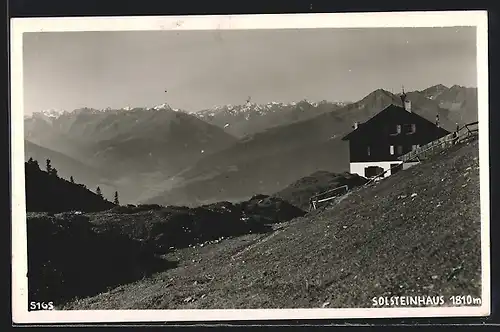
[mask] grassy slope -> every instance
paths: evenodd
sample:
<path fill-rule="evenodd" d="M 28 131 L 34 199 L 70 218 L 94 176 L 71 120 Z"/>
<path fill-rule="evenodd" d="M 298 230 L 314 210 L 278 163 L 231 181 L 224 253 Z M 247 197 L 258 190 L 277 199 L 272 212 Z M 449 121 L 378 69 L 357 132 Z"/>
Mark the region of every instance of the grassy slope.
<path fill-rule="evenodd" d="M 122 286 L 110 292 L 70 304 L 66 309 L 102 309 L 223 308 L 320 307 L 327 301 L 330 307 L 369 307 L 373 296 L 396 295 L 450 295 L 463 294 L 480 295 L 480 223 L 478 141 L 468 145 L 455 147 L 446 154 L 399 173 L 368 188 L 355 189 L 334 207 L 291 221 L 287 227 L 270 235 L 255 235 L 233 239 L 201 248 L 191 248 L 173 253 L 180 262 L 179 267 L 133 284 Z"/>

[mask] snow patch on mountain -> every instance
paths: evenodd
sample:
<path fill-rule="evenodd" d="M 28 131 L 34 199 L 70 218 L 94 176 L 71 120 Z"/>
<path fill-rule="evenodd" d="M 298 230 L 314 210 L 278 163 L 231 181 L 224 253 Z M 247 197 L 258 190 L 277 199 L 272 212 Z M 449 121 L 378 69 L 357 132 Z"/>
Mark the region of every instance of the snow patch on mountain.
<path fill-rule="evenodd" d="M 48 109 L 37 112 L 36 112 L 33 114 L 38 113 L 47 117 L 52 118 L 56 118 L 66 112 L 65 110 L 53 109 Z"/>
<path fill-rule="evenodd" d="M 165 110 L 177 112 L 184 112 L 179 109 L 173 108 L 166 103 L 165 103 L 151 107 L 135 107 L 127 106 L 120 108 L 116 108 L 108 107 L 100 109 L 88 108 L 80 108 L 69 112 L 65 110 L 51 109 L 44 110 L 24 115 L 24 119 L 41 118 L 47 120 L 54 120 L 65 114 L 76 114 L 81 113 L 92 114 L 96 114 L 108 112 L 124 111 L 145 110 L 156 110 L 158 111 Z"/>
<path fill-rule="evenodd" d="M 307 104 L 317 108 L 320 104 L 330 103 L 325 100 L 318 102 L 312 102 L 305 99 L 299 102 L 294 102 L 286 103 L 273 101 L 265 104 L 249 103 L 238 105 L 229 104 L 225 105 L 218 105 L 211 108 L 195 112 L 187 112 L 176 108 L 172 108 L 169 104 L 165 103 L 150 107 L 136 107 L 126 106 L 118 109 L 110 107 L 100 109 L 88 108 L 80 108 L 69 112 L 65 110 L 51 109 L 44 110 L 23 116 L 26 119 L 37 117 L 42 118 L 48 121 L 54 120 L 65 114 L 75 114 L 80 113 L 95 114 L 107 112 L 121 111 L 150 110 L 162 111 L 163 110 L 188 113 L 196 116 L 202 118 L 206 117 L 210 118 L 223 113 L 230 115 L 243 115 L 248 120 L 253 115 L 264 115 L 273 112 L 278 112 L 287 107 L 292 107 L 301 106 L 301 104 Z M 342 107 L 348 104 L 347 102 L 330 102 Z"/>
<path fill-rule="evenodd" d="M 329 102 L 325 100 L 318 102 L 309 101 L 305 99 L 299 102 L 294 102 L 286 103 L 273 101 L 265 104 L 249 103 L 238 105 L 229 104 L 225 105 L 217 105 L 209 109 L 193 112 L 191 113 L 201 118 L 207 117 L 210 118 L 223 113 L 230 115 L 234 115 L 245 114 L 245 118 L 248 120 L 250 118 L 250 114 L 255 114 L 262 115 L 273 112 L 278 112 L 287 107 L 304 106 L 306 104 L 309 106 L 317 107 L 322 104 L 331 103 L 336 105 L 342 107 L 348 104 L 347 102 Z"/>
<path fill-rule="evenodd" d="M 47 109 L 45 110 L 40 111 L 36 112 L 31 113 L 33 114 L 28 114 L 24 115 L 24 119 L 28 120 L 29 119 L 39 119 L 44 121 L 50 123 L 64 114 L 67 113 L 65 110 L 53 109 Z"/>
<path fill-rule="evenodd" d="M 147 109 L 162 110 L 170 110 L 176 112 L 182 111 L 181 110 L 174 108 L 172 108 L 169 104 L 165 103 L 162 104 L 158 105 L 157 105 L 153 107 Z"/>

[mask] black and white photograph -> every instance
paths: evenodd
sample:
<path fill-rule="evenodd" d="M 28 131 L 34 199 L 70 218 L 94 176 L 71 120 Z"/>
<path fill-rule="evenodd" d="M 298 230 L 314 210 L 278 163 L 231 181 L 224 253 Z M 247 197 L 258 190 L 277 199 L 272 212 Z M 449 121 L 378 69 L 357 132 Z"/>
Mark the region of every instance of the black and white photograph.
<path fill-rule="evenodd" d="M 387 13 L 16 19 L 12 20 L 11 96 L 13 287 L 14 320 L 21 322 L 181 321 L 224 320 L 483 316 L 490 313 L 487 15 L 480 11 Z"/>

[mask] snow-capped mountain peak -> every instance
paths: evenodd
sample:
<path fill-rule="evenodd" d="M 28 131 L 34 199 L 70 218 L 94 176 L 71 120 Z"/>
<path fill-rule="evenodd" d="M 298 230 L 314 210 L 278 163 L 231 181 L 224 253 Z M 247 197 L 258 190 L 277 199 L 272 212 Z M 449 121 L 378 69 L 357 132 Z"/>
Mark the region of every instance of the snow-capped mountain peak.
<path fill-rule="evenodd" d="M 65 112 L 64 110 L 54 109 L 47 109 L 39 112 L 36 112 L 48 117 L 52 118 L 56 118 L 58 117 Z"/>
<path fill-rule="evenodd" d="M 153 107 L 153 109 L 157 110 L 164 109 L 171 109 L 171 107 L 166 103 L 164 103 Z"/>
<path fill-rule="evenodd" d="M 152 107 L 148 109 L 161 110 L 170 110 L 176 112 L 180 111 L 179 109 L 175 109 L 170 106 L 169 104 L 165 103 Z"/>
<path fill-rule="evenodd" d="M 95 114 L 108 112 L 123 111 L 130 111 L 143 109 L 144 110 L 169 110 L 177 112 L 182 110 L 172 108 L 168 103 L 162 103 L 164 104 L 157 105 L 153 107 L 139 107 L 127 106 L 120 108 L 107 107 L 102 109 L 88 108 L 87 107 L 76 109 L 70 112 L 63 110 L 54 109 L 50 109 L 34 112 L 30 115 L 25 115 L 25 118 L 40 117 L 53 119 L 57 119 L 62 115 L 66 113 L 80 113 L 82 112 Z"/>
<path fill-rule="evenodd" d="M 237 105 L 232 104 L 222 105 L 218 105 L 211 108 L 189 113 L 209 123 L 214 124 L 231 134 L 237 137 L 244 137 L 267 129 L 276 126 L 286 125 L 308 119 L 326 112 L 330 112 L 343 107 L 349 104 L 344 102 L 332 102 L 324 100 L 316 102 L 303 99 L 304 100 L 290 102 L 272 101 L 260 104 L 249 101 L 243 104 Z"/>
<path fill-rule="evenodd" d="M 250 113 L 263 114 L 277 112 L 279 112 L 290 107 L 294 107 L 298 106 L 300 107 L 304 106 L 308 107 L 307 105 L 314 107 L 318 107 L 319 105 L 329 103 L 328 101 L 314 102 L 305 99 L 296 103 L 295 101 L 288 103 L 274 101 L 263 104 L 252 103 L 250 102 L 240 105 L 226 104 L 228 105 L 217 105 L 209 109 L 202 110 L 197 112 L 192 112 L 197 116 L 202 118 L 205 117 L 213 117 L 219 114 L 223 114 L 234 115 Z M 349 104 L 344 102 L 332 102 L 330 103 L 341 107 Z"/>
<path fill-rule="evenodd" d="M 39 111 L 31 113 L 33 114 L 25 115 L 24 118 L 27 119 L 34 119 L 36 118 L 51 122 L 53 120 L 59 118 L 62 114 L 67 113 L 65 110 L 53 109 L 46 109 Z"/>

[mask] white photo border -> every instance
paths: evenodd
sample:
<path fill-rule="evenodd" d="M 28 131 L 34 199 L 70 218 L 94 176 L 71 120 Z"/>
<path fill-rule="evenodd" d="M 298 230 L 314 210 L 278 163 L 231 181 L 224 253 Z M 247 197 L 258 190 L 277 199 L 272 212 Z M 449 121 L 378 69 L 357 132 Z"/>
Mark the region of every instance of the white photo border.
<path fill-rule="evenodd" d="M 429 11 L 423 12 L 349 13 L 319 14 L 294 14 L 170 16 L 101 17 L 15 18 L 10 21 L 11 87 L 11 156 L 12 196 L 12 306 L 13 322 L 21 324 L 36 323 L 88 323 L 139 322 L 174 322 L 276 320 L 380 318 L 461 317 L 488 316 L 491 310 L 490 259 L 489 137 L 488 128 L 488 28 L 486 11 Z M 475 26 L 477 33 L 477 70 L 480 177 L 482 305 L 478 307 L 383 308 L 341 308 L 296 309 L 172 310 L 108 310 L 28 311 L 27 251 L 24 160 L 23 63 L 23 32 L 101 31 L 209 30 L 348 28 L 417 27 L 450 27 Z"/>

